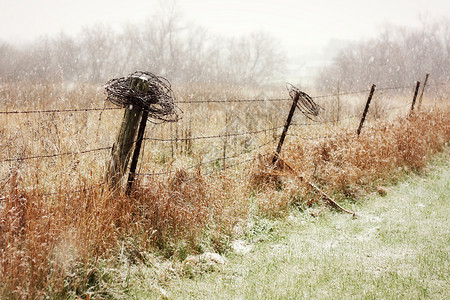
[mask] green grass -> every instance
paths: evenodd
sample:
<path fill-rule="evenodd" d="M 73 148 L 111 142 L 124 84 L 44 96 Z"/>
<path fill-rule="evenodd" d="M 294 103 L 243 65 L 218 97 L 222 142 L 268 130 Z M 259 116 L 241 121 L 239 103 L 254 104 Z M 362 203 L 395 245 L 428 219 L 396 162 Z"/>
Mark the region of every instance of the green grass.
<path fill-rule="evenodd" d="M 445 299 L 450 297 L 450 274 L 449 257 L 450 247 L 449 220 L 450 170 L 449 155 L 447 151 L 426 168 L 427 176 L 411 175 L 398 185 L 387 188 L 387 196 L 372 195 L 353 205 L 358 214 L 357 218 L 335 212 L 323 212 L 317 218 L 311 215 L 311 208 L 301 212 L 294 209 L 285 220 L 273 220 L 261 219 L 251 224 L 245 242 L 252 245 L 251 251 L 245 254 L 230 252 L 227 256 L 229 264 L 217 271 L 201 273 L 193 277 L 182 277 L 166 282 L 165 288 L 170 298 L 179 299 L 284 299 L 312 298 L 331 299 L 353 298 L 376 299 L 384 298 L 421 299 Z"/>

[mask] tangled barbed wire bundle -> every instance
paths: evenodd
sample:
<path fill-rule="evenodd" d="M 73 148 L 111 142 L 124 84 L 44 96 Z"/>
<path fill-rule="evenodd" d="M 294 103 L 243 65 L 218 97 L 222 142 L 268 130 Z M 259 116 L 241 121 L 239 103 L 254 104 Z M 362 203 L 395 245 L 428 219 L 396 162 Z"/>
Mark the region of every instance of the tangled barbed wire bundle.
<path fill-rule="evenodd" d="M 297 103 L 297 107 L 308 119 L 312 120 L 319 115 L 320 111 L 320 109 L 324 110 L 324 109 L 313 101 L 312 97 L 311 97 L 307 94 L 301 91 L 301 90 L 289 83 L 286 83 L 286 87 L 289 93 L 290 97 L 294 100 L 294 99 L 298 94 L 299 98 Z"/>
<path fill-rule="evenodd" d="M 180 118 L 181 110 L 174 104 L 174 95 L 168 80 L 163 77 L 155 75 L 149 72 L 141 71 L 137 71 L 125 77 L 109 80 L 105 85 L 107 96 L 106 100 L 121 107 L 127 107 L 132 106 L 148 113 L 149 120 L 151 119 L 166 122 L 177 122 Z"/>

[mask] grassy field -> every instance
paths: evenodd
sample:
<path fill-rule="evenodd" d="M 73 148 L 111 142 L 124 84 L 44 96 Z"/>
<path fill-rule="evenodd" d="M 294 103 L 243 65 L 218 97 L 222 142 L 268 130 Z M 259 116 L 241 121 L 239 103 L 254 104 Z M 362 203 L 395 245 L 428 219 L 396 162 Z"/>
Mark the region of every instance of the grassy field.
<path fill-rule="evenodd" d="M 359 298 L 378 299 L 447 299 L 450 295 L 450 268 L 449 264 L 450 244 L 449 222 L 450 208 L 450 158 L 448 150 L 426 168 L 426 175 L 409 174 L 399 185 L 386 188 L 387 196 L 371 195 L 352 206 L 357 212 L 356 218 L 340 213 L 324 211 L 318 215 L 314 208 L 299 210 L 293 209 L 286 218 L 276 220 L 260 219 L 250 225 L 246 239 L 242 241 L 240 251 L 229 253 L 227 264 L 212 272 L 204 271 L 191 277 L 175 280 L 166 286 L 167 294 L 176 299 L 327 299 Z"/>
<path fill-rule="evenodd" d="M 228 91 L 207 88 L 179 93 L 180 106 L 184 112 L 182 121 L 176 124 L 149 124 L 146 136 L 157 140 L 148 140 L 139 163 L 139 173 L 163 173 L 157 176 L 140 176 L 131 195 L 111 192 L 104 184 L 105 167 L 123 114 L 121 110 L 65 112 L 42 112 L 25 114 L 1 113 L 0 122 L 0 298 L 125 298 L 164 294 L 162 288 L 181 278 L 195 278 L 209 270 L 222 269 L 223 256 L 235 248 L 246 252 L 248 242 L 257 250 L 258 240 L 287 237 L 284 233 L 296 229 L 285 220 L 304 220 L 304 227 L 347 217 L 337 214 L 324 214 L 328 206 L 316 188 L 321 189 L 344 207 L 360 210 L 355 202 L 374 190 L 384 194 L 386 186 L 412 172 L 420 172 L 433 155 L 446 149 L 450 140 L 450 118 L 448 102 L 438 97 L 424 98 L 423 110 L 408 117 L 410 99 L 397 95 L 375 94 L 373 108 L 360 137 L 355 132 L 367 94 L 318 98 L 325 110 L 320 122 L 314 125 L 297 112 L 279 161 L 274 165 L 272 159 L 281 126 L 276 130 L 263 130 L 283 125 L 290 103 L 285 100 L 270 102 L 265 101 L 182 103 L 189 100 L 258 99 L 258 92 Z M 80 85 L 66 86 L 57 84 L 35 85 L 17 83 L 3 87 L 0 101 L 4 102 L 6 111 L 102 107 L 104 99 L 101 88 Z M 292 207 L 300 208 L 308 212 L 294 217 Z M 260 132 L 224 137 L 224 133 Z M 204 136 L 219 136 L 219 138 L 189 139 Z M 262 269 L 271 271 L 272 263 L 267 263 Z M 100 151 L 83 152 L 98 147 L 106 147 Z M 304 244 L 316 245 L 316 239 L 311 239 Z M 275 93 L 267 97 L 284 97 Z M 308 213 L 319 216 L 311 219 Z M 304 185 L 305 180 L 315 185 Z"/>

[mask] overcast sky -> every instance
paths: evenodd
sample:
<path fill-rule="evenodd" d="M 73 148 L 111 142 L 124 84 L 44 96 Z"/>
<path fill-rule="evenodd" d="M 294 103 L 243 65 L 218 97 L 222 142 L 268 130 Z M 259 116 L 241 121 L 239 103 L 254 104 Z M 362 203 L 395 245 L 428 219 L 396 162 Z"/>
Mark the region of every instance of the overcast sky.
<path fill-rule="evenodd" d="M 306 53 L 319 52 L 331 39 L 352 40 L 368 38 L 376 35 L 387 24 L 414 27 L 420 26 L 422 19 L 429 22 L 445 17 L 450 18 L 450 0 L 444 0 L 324 0 L 183 0 L 176 3 L 184 18 L 205 27 L 212 33 L 236 36 L 256 30 L 266 31 L 279 39 L 280 43 L 291 57 Z M 83 27 L 102 23 L 116 28 L 125 23 L 139 23 L 152 16 L 158 9 L 158 0 L 134 0 L 130 1 L 104 0 L 0 0 L 0 40 L 8 42 L 26 42 L 45 35 L 52 36 L 62 31 L 75 36 Z"/>

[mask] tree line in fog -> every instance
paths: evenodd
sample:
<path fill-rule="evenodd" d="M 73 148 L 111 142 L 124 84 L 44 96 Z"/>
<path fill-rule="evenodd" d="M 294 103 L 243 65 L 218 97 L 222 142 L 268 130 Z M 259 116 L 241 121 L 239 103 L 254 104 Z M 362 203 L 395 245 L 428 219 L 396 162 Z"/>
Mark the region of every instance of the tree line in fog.
<path fill-rule="evenodd" d="M 0 81 L 67 81 L 103 83 L 110 78 L 124 76 L 137 70 L 148 71 L 164 76 L 174 82 L 190 83 L 194 82 L 211 83 L 223 83 L 245 85 L 260 85 L 270 82 L 282 69 L 285 58 L 274 37 L 262 32 L 257 32 L 236 38 L 217 37 L 208 33 L 206 29 L 186 22 L 172 10 L 139 24 L 128 24 L 118 31 L 104 25 L 86 28 L 74 37 L 62 33 L 58 36 L 43 38 L 25 46 L 19 47 L 0 42 Z"/>
<path fill-rule="evenodd" d="M 421 29 L 402 28 L 390 26 L 385 28 L 383 32 L 376 37 L 369 40 L 353 43 L 339 51 L 330 64 L 324 67 L 316 79 L 316 88 L 323 90 L 335 90 L 339 87 L 340 91 L 346 91 L 366 89 L 374 83 L 380 86 L 391 87 L 412 86 L 416 80 L 422 81 L 426 73 L 430 73 L 434 81 L 438 83 L 450 83 L 450 23 L 447 19 L 430 24 L 423 24 Z"/>
<path fill-rule="evenodd" d="M 190 84 L 195 83 L 227 84 L 245 86 L 259 86 L 272 83 L 283 77 L 287 61 L 284 53 L 275 37 L 259 32 L 235 38 L 228 38 L 211 35 L 206 29 L 184 21 L 177 13 L 172 10 L 158 15 L 141 24 L 128 24 L 118 31 L 104 25 L 100 25 L 86 28 L 75 37 L 62 33 L 55 37 L 48 37 L 37 40 L 24 46 L 16 46 L 0 42 L 0 82 L 21 81 L 37 82 L 56 81 L 104 83 L 109 79 L 126 75 L 137 70 L 149 71 L 164 76 L 173 82 Z M 425 73 L 431 73 L 434 80 L 440 82 L 450 82 L 450 21 L 446 19 L 439 22 L 424 25 L 419 29 L 388 27 L 375 38 L 350 44 L 339 52 L 319 73 L 316 78 L 316 89 L 321 90 L 335 90 L 339 87 L 340 91 L 365 89 L 373 83 L 383 86 L 404 86 L 424 77 Z"/>

